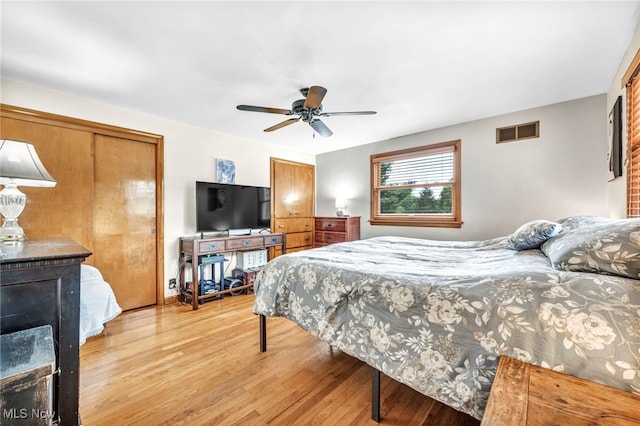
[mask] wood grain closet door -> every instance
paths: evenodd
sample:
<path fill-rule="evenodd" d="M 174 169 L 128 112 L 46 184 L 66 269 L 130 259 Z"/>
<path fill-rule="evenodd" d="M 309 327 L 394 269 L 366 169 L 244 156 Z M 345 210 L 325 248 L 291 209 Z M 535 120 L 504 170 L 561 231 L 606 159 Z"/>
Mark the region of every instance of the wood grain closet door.
<path fill-rule="evenodd" d="M 272 173 L 272 193 L 273 213 L 273 218 L 288 218 L 311 217 L 314 215 L 314 192 L 315 170 L 313 165 L 277 159 L 272 159 L 271 163 Z"/>
<path fill-rule="evenodd" d="M 27 205 L 18 220 L 28 239 L 37 239 L 55 237 L 70 237 L 93 252 L 93 197 L 94 193 L 93 178 L 93 133 L 79 130 L 2 117 L 1 124 L 1 137 L 25 141 L 33 144 L 40 159 L 58 184 L 53 188 L 19 187 L 27 196 Z M 91 264 L 94 258 L 90 257 L 85 262 Z"/>
<path fill-rule="evenodd" d="M 95 173 L 94 232 L 95 244 L 94 261 L 112 287 L 120 305 L 125 310 L 156 304 L 156 195 L 155 145 L 107 136 L 95 135 Z"/>

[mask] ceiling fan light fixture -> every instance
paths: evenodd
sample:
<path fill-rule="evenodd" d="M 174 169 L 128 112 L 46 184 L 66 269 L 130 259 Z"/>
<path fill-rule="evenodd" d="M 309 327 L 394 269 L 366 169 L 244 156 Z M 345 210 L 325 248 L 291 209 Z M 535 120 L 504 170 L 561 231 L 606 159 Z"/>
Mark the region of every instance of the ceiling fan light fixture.
<path fill-rule="evenodd" d="M 294 101 L 290 110 L 276 108 L 255 106 L 251 105 L 237 105 L 238 110 L 254 112 L 261 112 L 288 115 L 297 115 L 297 118 L 287 120 L 263 130 L 267 133 L 281 128 L 300 120 L 307 122 L 321 137 L 330 137 L 333 133 L 318 117 L 328 117 L 334 115 L 371 115 L 377 113 L 374 111 L 362 111 L 340 112 L 327 113 L 323 112 L 322 102 L 328 90 L 321 86 L 312 86 L 309 88 L 304 88 L 299 90 L 305 98 Z"/>

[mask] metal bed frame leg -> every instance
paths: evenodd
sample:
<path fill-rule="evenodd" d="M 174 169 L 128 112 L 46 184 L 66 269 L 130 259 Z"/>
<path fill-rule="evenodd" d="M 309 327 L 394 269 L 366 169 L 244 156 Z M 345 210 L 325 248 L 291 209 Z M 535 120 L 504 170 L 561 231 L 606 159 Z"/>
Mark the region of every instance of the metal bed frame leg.
<path fill-rule="evenodd" d="M 263 314 L 259 315 L 260 331 L 260 352 L 265 352 L 267 348 L 266 331 L 266 318 Z"/>
<path fill-rule="evenodd" d="M 371 417 L 375 422 L 379 423 L 381 419 L 380 412 L 380 372 L 378 369 L 372 368 L 372 408 Z"/>
<path fill-rule="evenodd" d="M 380 412 L 380 372 L 377 368 L 372 368 L 372 393 L 371 398 L 372 404 L 371 419 L 380 424 L 381 419 Z M 259 315 L 260 352 L 265 352 L 267 348 L 266 329 L 266 317 L 263 315 Z"/>

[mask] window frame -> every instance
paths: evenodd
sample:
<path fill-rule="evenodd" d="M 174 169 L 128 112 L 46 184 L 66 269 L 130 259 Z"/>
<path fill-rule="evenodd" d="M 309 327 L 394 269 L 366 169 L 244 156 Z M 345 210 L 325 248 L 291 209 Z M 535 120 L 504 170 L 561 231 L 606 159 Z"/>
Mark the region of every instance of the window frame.
<path fill-rule="evenodd" d="M 626 214 L 628 218 L 636 218 L 640 217 L 640 48 L 632 61 L 622 80 L 622 86 L 626 87 L 627 109 L 626 119 L 627 123 L 626 128 L 627 137 L 626 158 L 626 181 L 627 185 L 626 194 Z"/>
<path fill-rule="evenodd" d="M 370 224 L 375 225 L 458 228 L 462 227 L 461 212 L 461 139 L 383 153 L 374 154 L 370 155 L 370 171 L 371 175 L 370 186 L 371 193 Z M 384 162 L 415 158 L 445 153 L 446 152 L 453 152 L 453 182 L 451 182 L 452 200 L 452 214 L 400 214 L 380 213 L 380 190 L 392 187 L 384 187 L 379 185 L 380 179 L 380 165 Z M 426 186 L 439 186 L 439 184 L 427 184 Z"/>

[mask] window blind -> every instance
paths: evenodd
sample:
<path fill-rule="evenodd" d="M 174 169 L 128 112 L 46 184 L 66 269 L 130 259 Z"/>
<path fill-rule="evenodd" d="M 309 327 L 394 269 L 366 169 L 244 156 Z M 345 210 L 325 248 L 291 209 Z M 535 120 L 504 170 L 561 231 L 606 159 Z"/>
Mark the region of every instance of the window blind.
<path fill-rule="evenodd" d="M 460 140 L 371 155 L 372 193 L 371 224 L 378 225 L 431 226 L 460 227 Z"/>
<path fill-rule="evenodd" d="M 412 159 L 392 161 L 382 163 L 382 168 L 390 171 L 380 186 L 417 185 L 423 186 L 426 185 L 450 182 L 453 180 L 453 152 L 424 156 Z"/>

